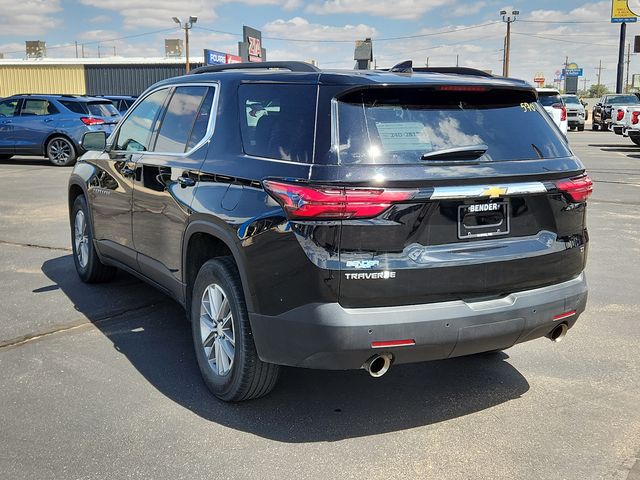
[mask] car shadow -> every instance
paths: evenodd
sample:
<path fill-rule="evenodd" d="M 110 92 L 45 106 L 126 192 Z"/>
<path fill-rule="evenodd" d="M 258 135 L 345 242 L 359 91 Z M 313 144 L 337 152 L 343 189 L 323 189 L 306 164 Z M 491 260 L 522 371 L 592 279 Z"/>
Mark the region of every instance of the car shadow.
<path fill-rule="evenodd" d="M 0 159 L 0 165 L 10 165 L 33 166 L 54 166 L 47 158 L 39 157 L 24 157 L 16 156 L 9 159 Z M 64 168 L 69 168 L 67 167 L 61 167 Z"/>
<path fill-rule="evenodd" d="M 194 354 L 190 331 L 181 307 L 173 301 L 167 300 L 107 320 L 95 317 L 96 306 L 92 299 L 108 303 L 111 283 L 83 287 L 75 274 L 71 255 L 45 261 L 41 269 L 95 325 L 149 382 L 161 393 L 204 419 L 238 430 L 281 442 L 299 443 L 332 441 L 398 431 L 432 424 L 478 412 L 520 397 L 530 388 L 527 381 L 509 362 L 507 353 L 497 353 L 394 367 L 382 378 L 374 379 L 362 371 L 326 371 L 291 368 L 284 368 L 276 389 L 265 398 L 237 404 L 225 404 L 211 395 L 201 379 Z M 148 287 L 141 282 L 129 282 L 129 289 L 138 290 L 146 296 Z M 95 294 L 87 294 L 87 288 Z"/>

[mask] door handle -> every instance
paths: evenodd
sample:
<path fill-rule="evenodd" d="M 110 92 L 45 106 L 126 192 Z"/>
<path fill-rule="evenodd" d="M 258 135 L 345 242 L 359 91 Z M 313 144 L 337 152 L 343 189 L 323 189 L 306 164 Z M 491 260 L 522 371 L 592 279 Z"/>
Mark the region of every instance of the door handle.
<path fill-rule="evenodd" d="M 135 170 L 126 166 L 122 168 L 120 172 L 124 177 L 133 177 L 135 173 Z"/>
<path fill-rule="evenodd" d="M 194 186 L 196 182 L 195 181 L 194 179 L 190 177 L 181 176 L 177 178 L 178 183 L 184 188 Z"/>
<path fill-rule="evenodd" d="M 45 124 L 46 123 L 49 123 L 53 121 L 55 119 L 48 118 L 46 119 L 44 119 Z"/>

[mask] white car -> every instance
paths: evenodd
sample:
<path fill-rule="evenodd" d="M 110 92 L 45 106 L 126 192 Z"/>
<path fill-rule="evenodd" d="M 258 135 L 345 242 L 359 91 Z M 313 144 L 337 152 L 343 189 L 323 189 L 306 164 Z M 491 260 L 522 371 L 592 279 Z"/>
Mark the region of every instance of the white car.
<path fill-rule="evenodd" d="M 563 134 L 566 136 L 568 128 L 567 115 L 567 111 L 566 106 L 557 89 L 547 88 L 537 88 L 539 102 L 544 108 L 554 121 Z"/>

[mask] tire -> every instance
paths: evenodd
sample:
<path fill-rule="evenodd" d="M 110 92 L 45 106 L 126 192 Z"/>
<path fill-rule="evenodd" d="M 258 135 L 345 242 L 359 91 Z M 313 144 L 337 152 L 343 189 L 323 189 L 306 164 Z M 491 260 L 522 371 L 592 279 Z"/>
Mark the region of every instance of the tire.
<path fill-rule="evenodd" d="M 599 128 L 598 123 L 597 125 L 594 121 L 594 123 L 592 123 L 592 129 L 593 131 L 597 131 Z"/>
<path fill-rule="evenodd" d="M 104 265 L 100 260 L 97 254 L 93 240 L 93 234 L 88 210 L 85 197 L 81 195 L 74 200 L 71 215 L 71 236 L 74 262 L 78 275 L 83 282 L 88 283 L 99 283 L 111 280 L 114 276 L 117 270 L 113 267 Z"/>
<path fill-rule="evenodd" d="M 234 402 L 253 399 L 266 395 L 274 388 L 280 373 L 280 366 L 263 362 L 258 357 L 252 334 L 240 278 L 235 263 L 231 257 L 220 257 L 208 261 L 201 267 L 194 285 L 191 306 L 191 315 L 192 333 L 197 361 L 205 384 L 214 395 L 223 401 Z M 220 317 L 220 321 L 212 320 Z"/>
<path fill-rule="evenodd" d="M 584 131 L 585 127 L 583 123 L 581 126 L 580 124 L 577 128 L 578 131 Z"/>
<path fill-rule="evenodd" d="M 11 154 L 0 154 L 0 160 L 7 160 L 12 158 L 14 156 Z"/>
<path fill-rule="evenodd" d="M 71 140 L 60 136 L 50 139 L 46 146 L 46 155 L 51 163 L 56 166 L 69 166 L 75 164 L 77 157 L 77 151 Z"/>
<path fill-rule="evenodd" d="M 635 144 L 640 146 L 640 136 L 629 136 L 630 140 Z"/>

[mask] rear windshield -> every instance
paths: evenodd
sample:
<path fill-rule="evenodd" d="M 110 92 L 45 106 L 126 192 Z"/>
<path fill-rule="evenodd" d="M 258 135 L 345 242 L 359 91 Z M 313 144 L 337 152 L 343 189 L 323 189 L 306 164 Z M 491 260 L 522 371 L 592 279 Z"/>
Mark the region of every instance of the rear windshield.
<path fill-rule="evenodd" d="M 612 95 L 607 98 L 607 103 L 614 105 L 635 104 L 640 103 L 638 99 L 635 95 Z"/>
<path fill-rule="evenodd" d="M 550 118 L 535 100 L 533 92 L 501 90 L 479 91 L 438 91 L 433 88 L 389 89 L 391 88 L 354 91 L 334 101 L 335 124 L 333 133 L 340 163 L 348 164 L 361 163 L 392 164 L 427 163 L 436 151 L 478 146 L 480 150 L 486 150 L 481 160 L 501 160 L 552 158 L 570 156 L 571 152 Z"/>
<path fill-rule="evenodd" d="M 90 102 L 86 104 L 89 112 L 92 116 L 111 117 L 119 115 L 119 112 L 110 101 L 106 101 L 102 102 Z"/>
<path fill-rule="evenodd" d="M 577 96 L 565 96 L 561 98 L 563 98 L 566 104 L 580 104 L 579 100 Z"/>
<path fill-rule="evenodd" d="M 559 94 L 555 93 L 545 92 L 539 92 L 539 102 L 544 106 L 550 107 L 555 104 L 561 104 L 563 103 L 562 99 Z"/>

